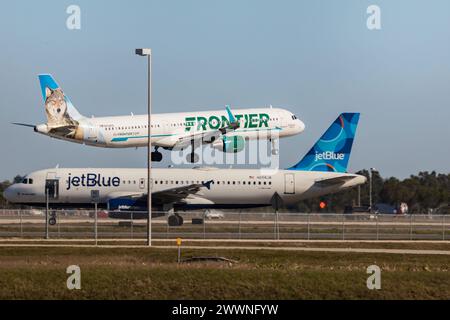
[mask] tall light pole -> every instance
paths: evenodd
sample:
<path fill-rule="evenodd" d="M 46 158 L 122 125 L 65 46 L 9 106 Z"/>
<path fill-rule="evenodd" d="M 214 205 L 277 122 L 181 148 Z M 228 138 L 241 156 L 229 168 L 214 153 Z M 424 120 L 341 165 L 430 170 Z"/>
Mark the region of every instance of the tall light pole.
<path fill-rule="evenodd" d="M 151 230 L 151 169 L 151 48 L 141 48 L 135 50 L 135 54 L 142 56 L 147 56 L 148 60 L 148 94 L 147 98 L 148 106 L 148 121 L 147 126 L 148 126 L 147 163 L 147 186 L 148 198 L 147 202 L 148 206 L 147 231 L 147 245 L 151 246 L 152 235 Z"/>
<path fill-rule="evenodd" d="M 369 200 L 370 212 L 374 211 L 373 210 L 372 205 L 372 187 L 373 175 L 373 171 L 377 171 L 376 170 L 375 168 L 370 168 L 369 171 Z"/>

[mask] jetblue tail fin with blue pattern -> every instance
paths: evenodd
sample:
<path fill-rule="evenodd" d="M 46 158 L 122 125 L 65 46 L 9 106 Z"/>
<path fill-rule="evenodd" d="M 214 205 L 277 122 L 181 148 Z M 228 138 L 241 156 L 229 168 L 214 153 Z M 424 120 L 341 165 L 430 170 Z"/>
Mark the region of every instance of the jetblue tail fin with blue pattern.
<path fill-rule="evenodd" d="M 322 136 L 302 159 L 294 166 L 287 170 L 321 171 L 342 172 L 347 172 L 347 167 L 360 114 L 358 113 L 341 113 Z"/>

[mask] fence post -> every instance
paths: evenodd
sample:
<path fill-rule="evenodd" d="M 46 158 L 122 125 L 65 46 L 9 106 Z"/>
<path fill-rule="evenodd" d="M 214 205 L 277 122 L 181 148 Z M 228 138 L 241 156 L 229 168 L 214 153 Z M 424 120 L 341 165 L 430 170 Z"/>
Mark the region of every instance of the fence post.
<path fill-rule="evenodd" d="M 97 202 L 95 202 L 94 205 L 95 213 L 94 211 L 95 219 L 95 244 L 97 247 L 98 241 L 98 217 L 97 206 Z"/>
<path fill-rule="evenodd" d="M 57 223 L 57 227 L 58 234 L 57 236 L 59 240 L 61 238 L 60 233 L 60 216 L 58 216 L 59 211 L 55 211 L 55 216 Z"/>
<path fill-rule="evenodd" d="M 445 240 L 445 215 L 442 215 L 442 240 Z"/>
<path fill-rule="evenodd" d="M 410 214 L 410 240 L 412 240 L 412 227 L 413 229 L 412 224 L 412 214 Z"/>
<path fill-rule="evenodd" d="M 239 217 L 238 232 L 238 236 L 240 240 L 241 238 L 241 214 L 242 210 L 239 210 Z"/>
<path fill-rule="evenodd" d="M 167 217 L 165 220 L 167 221 L 166 235 L 166 239 L 170 238 L 169 237 L 169 229 L 170 227 L 168 222 L 169 214 L 170 213 L 166 212 L 164 213 L 164 214 L 166 218 L 166 213 L 167 213 Z"/>
<path fill-rule="evenodd" d="M 19 209 L 20 226 L 20 237 L 23 238 L 23 226 L 22 215 L 22 211 L 23 210 Z"/>
<path fill-rule="evenodd" d="M 346 215 L 342 214 L 342 240 L 345 240 L 345 216 Z"/>
<path fill-rule="evenodd" d="M 278 210 L 276 210 L 274 214 L 274 239 L 279 240 L 279 236 L 278 221 Z"/>
<path fill-rule="evenodd" d="M 276 230 L 277 240 L 280 240 L 279 225 L 279 214 L 277 210 L 276 215 Z"/>
<path fill-rule="evenodd" d="M 133 215 L 133 211 L 131 211 L 131 222 L 130 229 L 131 227 L 130 233 L 131 231 L 131 239 L 135 238 L 134 237 L 134 224 Z"/>
<path fill-rule="evenodd" d="M 379 240 L 379 227 L 378 222 L 379 214 L 377 214 L 375 215 L 376 223 L 376 240 Z"/>
<path fill-rule="evenodd" d="M 203 239 L 206 239 L 206 209 L 203 213 Z"/>
<path fill-rule="evenodd" d="M 310 214 L 307 214 L 308 219 L 307 220 L 307 239 L 310 240 Z"/>

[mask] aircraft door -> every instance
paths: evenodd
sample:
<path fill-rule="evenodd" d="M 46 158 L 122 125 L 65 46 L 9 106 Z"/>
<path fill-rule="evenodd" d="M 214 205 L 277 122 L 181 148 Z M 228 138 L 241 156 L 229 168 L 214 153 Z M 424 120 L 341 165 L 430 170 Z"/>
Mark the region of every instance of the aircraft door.
<path fill-rule="evenodd" d="M 145 179 L 143 178 L 142 177 L 139 181 L 139 185 L 140 189 L 145 189 Z"/>
<path fill-rule="evenodd" d="M 98 132 L 97 127 L 93 126 L 89 126 L 88 129 L 87 135 L 87 139 L 90 141 L 97 142 L 98 138 Z"/>
<path fill-rule="evenodd" d="M 286 174 L 285 175 L 285 189 L 284 193 L 287 194 L 295 194 L 295 178 L 294 174 L 290 173 Z"/>
<path fill-rule="evenodd" d="M 45 192 L 46 196 L 48 193 L 48 199 L 51 200 L 57 200 L 59 197 L 59 180 L 56 176 L 56 173 L 48 173 L 47 176 L 45 184 Z"/>

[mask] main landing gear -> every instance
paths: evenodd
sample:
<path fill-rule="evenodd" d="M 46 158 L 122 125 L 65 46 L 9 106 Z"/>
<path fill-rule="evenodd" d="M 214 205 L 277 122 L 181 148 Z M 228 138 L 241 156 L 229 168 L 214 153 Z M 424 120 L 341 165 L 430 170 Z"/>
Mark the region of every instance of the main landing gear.
<path fill-rule="evenodd" d="M 155 147 L 155 151 L 153 152 L 151 152 L 151 161 L 154 162 L 158 162 L 162 161 L 162 152 L 161 154 L 158 150 L 158 147 Z"/>
<path fill-rule="evenodd" d="M 182 217 L 176 213 L 169 215 L 168 220 L 168 225 L 171 226 L 182 226 L 184 221 Z"/>

